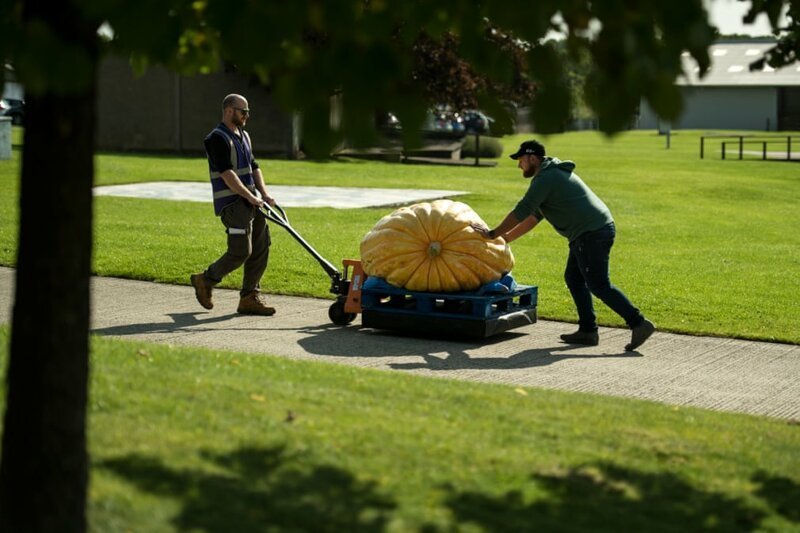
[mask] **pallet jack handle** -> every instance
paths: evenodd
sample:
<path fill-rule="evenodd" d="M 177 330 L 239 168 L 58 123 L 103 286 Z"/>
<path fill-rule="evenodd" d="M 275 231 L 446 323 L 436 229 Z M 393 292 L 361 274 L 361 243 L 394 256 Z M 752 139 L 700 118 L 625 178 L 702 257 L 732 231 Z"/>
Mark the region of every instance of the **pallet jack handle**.
<path fill-rule="evenodd" d="M 333 281 L 333 287 L 338 287 L 338 284 L 342 277 L 341 273 L 337 268 L 318 253 L 291 225 L 285 211 L 277 204 L 271 206 L 266 202 L 259 208 L 267 219 L 283 227 L 317 260 L 324 270 Z"/>

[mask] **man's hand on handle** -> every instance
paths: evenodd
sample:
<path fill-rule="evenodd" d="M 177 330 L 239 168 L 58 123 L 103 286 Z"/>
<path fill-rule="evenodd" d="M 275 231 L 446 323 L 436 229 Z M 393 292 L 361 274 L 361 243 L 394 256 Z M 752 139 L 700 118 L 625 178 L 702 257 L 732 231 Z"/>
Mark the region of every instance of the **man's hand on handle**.
<path fill-rule="evenodd" d="M 248 202 L 253 206 L 255 207 L 259 207 L 263 205 L 264 201 L 259 197 L 255 195 L 251 194 L 245 197 Z"/>
<path fill-rule="evenodd" d="M 265 203 L 273 207 L 274 207 L 276 203 L 274 198 L 265 192 L 257 192 L 256 194 L 252 194 L 246 198 L 251 205 L 255 207 L 262 207 Z"/>

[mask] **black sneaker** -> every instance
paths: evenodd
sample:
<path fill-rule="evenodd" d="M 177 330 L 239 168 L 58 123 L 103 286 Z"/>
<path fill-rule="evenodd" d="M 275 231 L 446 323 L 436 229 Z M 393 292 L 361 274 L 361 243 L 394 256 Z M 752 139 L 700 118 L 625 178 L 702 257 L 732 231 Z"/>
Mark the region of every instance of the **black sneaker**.
<path fill-rule="evenodd" d="M 559 336 L 565 343 L 591 346 L 595 346 L 599 344 L 599 335 L 597 331 L 582 331 L 578 330 L 577 332 L 569 334 L 563 334 Z"/>
<path fill-rule="evenodd" d="M 642 323 L 632 329 L 632 335 L 631 342 L 624 347 L 628 351 L 633 351 L 644 343 L 652 334 L 656 328 L 652 322 L 646 319 L 644 319 Z"/>

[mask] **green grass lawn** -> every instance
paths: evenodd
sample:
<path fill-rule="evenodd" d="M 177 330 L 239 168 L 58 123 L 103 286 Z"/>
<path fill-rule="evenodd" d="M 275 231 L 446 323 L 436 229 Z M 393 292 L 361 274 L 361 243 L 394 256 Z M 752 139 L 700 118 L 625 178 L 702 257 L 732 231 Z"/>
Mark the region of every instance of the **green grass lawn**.
<path fill-rule="evenodd" d="M 650 131 L 625 133 L 610 139 L 591 131 L 543 137 L 550 154 L 577 161 L 577 171 L 608 204 L 617 222 L 618 236 L 612 256 L 612 279 L 663 330 L 800 343 L 800 300 L 797 296 L 800 270 L 800 217 L 795 213 L 800 192 L 800 165 L 794 163 L 720 160 L 718 149 L 713 144 L 705 149 L 709 157 L 699 160 L 699 131 L 674 131 L 668 151 L 664 137 Z M 224 250 L 224 233 L 209 204 L 103 197 L 96 200 L 94 267 L 96 274 L 186 284 L 189 273 L 202 270 Z M 513 162 L 504 156 L 497 167 L 488 169 L 404 165 L 357 161 L 333 162 L 261 161 L 268 183 L 292 185 L 441 188 L 471 191 L 459 199 L 471 205 L 490 225 L 498 224 L 528 187 Z M 575 321 L 575 311 L 562 279 L 567 243 L 546 223 L 512 245 L 517 261 L 514 274 L 518 282 L 539 285 L 541 317 Z M 295 227 L 331 262 L 357 257 L 359 241 L 390 208 L 337 210 L 292 208 L 288 212 Z M 97 184 L 168 180 L 205 181 L 207 173 L 204 158 L 101 153 L 97 158 Z M 274 227 L 270 267 L 262 284 L 267 292 L 328 297 L 328 278 L 315 262 L 282 228 Z M 16 148 L 13 160 L 0 163 L 0 264 L 13 265 L 15 261 L 19 152 Z M 623 325 L 616 315 L 599 303 L 598 316 L 603 325 Z M 526 136 L 515 136 L 502 139 L 507 154 Z M 223 286 L 236 287 L 242 278 L 239 271 L 226 279 Z"/>
<path fill-rule="evenodd" d="M 88 435 L 91 458 L 89 520 L 92 531 L 550 531 L 800 531 L 800 434 L 794 422 L 592 395 L 443 380 L 336 365 L 93 337 Z M 798 341 L 796 290 L 798 229 L 793 209 L 798 190 L 798 172 L 788 164 L 697 159 L 697 133 L 676 133 L 670 151 L 664 150 L 664 138 L 647 132 L 623 135 L 611 142 L 590 132 L 546 138 L 551 153 L 576 160 L 579 172 L 612 208 L 620 231 L 613 261 L 613 279 L 664 329 Z M 182 283 L 221 251 L 223 235 L 209 205 L 106 197 L 96 200 L 94 270 L 99 274 Z M 526 186 L 511 162 L 503 159 L 497 169 L 418 167 L 359 162 L 322 163 L 261 161 L 272 184 L 449 188 L 473 191 L 464 199 L 493 225 L 507 213 Z M 561 279 L 566 243 L 545 225 L 513 245 L 518 281 L 540 285 L 540 313 L 551 318 L 573 318 L 572 306 Z M 358 256 L 358 241 L 388 209 L 290 209 L 293 224 L 331 261 Z M 271 292 L 325 296 L 329 281 L 316 263 L 280 228 L 274 228 L 271 266 L 264 283 Z M 97 156 L 98 184 L 164 179 L 205 180 L 203 159 L 103 154 Z M 0 164 L 0 264 L 15 264 L 19 153 Z M 7 346 L 9 327 L 0 325 L 0 345 Z M 599 305 L 604 324 L 620 323 Z M 505 138 L 506 153 L 522 138 Z M 5 369 L 8 349 L 2 349 L 0 364 Z M 0 380 L 0 410 L 6 393 Z"/>
<path fill-rule="evenodd" d="M 590 395 L 444 380 L 323 363 L 93 338 L 89 433 L 91 460 L 89 518 L 92 531 L 556 531 L 800 531 L 800 466 L 798 426 L 782 421 Z M 8 327 L 0 328 L 0 344 L 8 344 Z"/>

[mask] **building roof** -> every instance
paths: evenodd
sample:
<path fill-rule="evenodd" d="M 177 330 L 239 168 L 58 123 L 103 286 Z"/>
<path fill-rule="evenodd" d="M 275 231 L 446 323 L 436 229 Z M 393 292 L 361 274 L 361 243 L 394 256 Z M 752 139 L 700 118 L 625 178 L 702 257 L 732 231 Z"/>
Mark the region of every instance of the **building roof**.
<path fill-rule="evenodd" d="M 711 61 L 710 69 L 703 78 L 699 79 L 699 68 L 688 52 L 683 52 L 683 64 L 685 75 L 678 78 L 676 85 L 688 86 L 800 86 L 800 62 L 778 69 L 774 69 L 765 64 L 764 69 L 760 71 L 750 71 L 749 65 L 754 62 L 764 57 L 765 52 L 775 45 L 775 41 L 741 41 L 737 42 L 717 42 L 709 48 L 709 54 Z"/>

